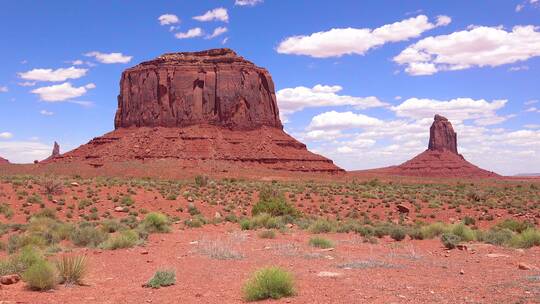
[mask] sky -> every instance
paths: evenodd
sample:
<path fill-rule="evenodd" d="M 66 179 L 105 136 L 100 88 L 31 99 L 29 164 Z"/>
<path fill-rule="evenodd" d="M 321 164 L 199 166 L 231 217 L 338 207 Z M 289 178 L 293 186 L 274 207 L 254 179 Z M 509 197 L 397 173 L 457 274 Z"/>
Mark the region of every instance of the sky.
<path fill-rule="evenodd" d="M 505 175 L 540 172 L 540 0 L 448 1 L 339 0 L 329 1 L 236 0 L 158 1 L 1 1 L 0 8 L 1 47 L 0 53 L 0 156 L 16 163 L 32 162 L 50 155 L 54 141 L 59 142 L 63 153 L 113 129 L 121 71 L 167 52 L 194 51 L 224 47 L 269 70 L 275 83 L 280 115 L 287 132 L 308 145 L 310 150 L 330 158 L 338 165 L 349 170 L 376 168 L 402 163 L 426 149 L 429 136 L 429 127 L 436 113 L 446 116 L 457 130 L 459 151 L 468 160 L 483 168 Z"/>

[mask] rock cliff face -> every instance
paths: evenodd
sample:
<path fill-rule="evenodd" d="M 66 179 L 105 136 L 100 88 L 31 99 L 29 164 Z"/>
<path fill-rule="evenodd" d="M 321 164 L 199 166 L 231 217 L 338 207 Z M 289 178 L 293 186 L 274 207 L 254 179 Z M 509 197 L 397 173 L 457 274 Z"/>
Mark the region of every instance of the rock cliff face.
<path fill-rule="evenodd" d="M 172 161 L 169 166 L 181 168 L 208 168 L 213 171 L 225 170 L 230 173 L 237 169 L 248 170 L 265 169 L 310 172 L 329 172 L 334 173 L 344 171 L 326 158 L 308 151 L 305 145 L 285 133 L 280 120 L 272 78 L 267 71 L 242 58 L 229 49 L 217 49 L 200 52 L 166 54 L 128 69 L 122 75 L 114 131 L 92 140 L 87 144 L 69 152 L 52 158 L 52 162 L 82 162 L 97 168 L 124 161 L 141 161 L 145 163 L 156 161 Z"/>
<path fill-rule="evenodd" d="M 255 129 L 261 126 L 282 128 L 272 79 L 267 70 L 256 66 L 229 49 L 215 49 L 206 51 L 164 54 L 151 61 L 144 62 L 123 72 L 120 84 L 120 94 L 118 98 L 118 108 L 115 119 L 115 128 L 130 127 L 184 127 L 203 123 L 226 127 L 237 130 Z"/>
<path fill-rule="evenodd" d="M 428 149 L 434 151 L 442 151 L 446 150 L 458 154 L 457 147 L 457 135 L 448 119 L 438 114 L 434 116 L 434 121 L 430 128 L 430 135 Z"/>
<path fill-rule="evenodd" d="M 480 168 L 470 163 L 460 154 L 458 154 L 457 143 L 457 135 L 448 119 L 439 115 L 435 115 L 433 124 L 430 128 L 430 135 L 428 149 L 410 160 L 398 166 L 374 170 L 381 173 L 386 173 L 400 175 L 436 177 L 497 177 L 497 174 Z"/>
<path fill-rule="evenodd" d="M 1 157 L 0 158 L 0 165 L 5 164 L 9 164 L 9 161 L 8 160 Z"/>

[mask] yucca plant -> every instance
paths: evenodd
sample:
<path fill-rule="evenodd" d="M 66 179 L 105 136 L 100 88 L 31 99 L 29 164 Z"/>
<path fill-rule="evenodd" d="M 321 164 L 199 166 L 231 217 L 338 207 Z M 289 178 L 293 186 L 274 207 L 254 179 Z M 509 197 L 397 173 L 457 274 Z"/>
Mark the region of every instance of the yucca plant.
<path fill-rule="evenodd" d="M 75 256 L 64 255 L 60 259 L 56 261 L 56 264 L 60 280 L 60 283 L 68 285 L 81 285 L 83 279 L 87 272 L 87 261 L 86 256 Z"/>

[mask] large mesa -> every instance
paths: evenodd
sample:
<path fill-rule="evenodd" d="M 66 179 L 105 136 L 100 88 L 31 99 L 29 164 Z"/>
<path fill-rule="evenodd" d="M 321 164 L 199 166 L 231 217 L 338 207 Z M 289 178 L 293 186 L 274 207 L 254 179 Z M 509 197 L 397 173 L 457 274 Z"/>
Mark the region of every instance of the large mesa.
<path fill-rule="evenodd" d="M 209 124 L 238 130 L 253 129 L 263 126 L 282 128 L 272 78 L 266 69 L 259 67 L 239 56 L 231 49 L 214 49 L 198 52 L 168 53 L 150 61 L 144 62 L 123 72 L 120 84 L 120 94 L 118 98 L 118 108 L 115 119 L 115 127 L 183 127 L 201 124 Z"/>
<path fill-rule="evenodd" d="M 192 168 L 196 170 L 226 171 L 264 169 L 311 172 L 339 172 L 344 171 L 327 158 L 308 151 L 305 145 L 284 132 L 279 116 L 273 81 L 268 71 L 244 59 L 228 48 L 196 52 L 168 53 L 128 69 L 122 73 L 114 131 L 93 139 L 88 143 L 72 151 L 52 158 L 50 163 L 81 161 L 97 168 L 125 161 L 174 161 L 168 168 Z"/>

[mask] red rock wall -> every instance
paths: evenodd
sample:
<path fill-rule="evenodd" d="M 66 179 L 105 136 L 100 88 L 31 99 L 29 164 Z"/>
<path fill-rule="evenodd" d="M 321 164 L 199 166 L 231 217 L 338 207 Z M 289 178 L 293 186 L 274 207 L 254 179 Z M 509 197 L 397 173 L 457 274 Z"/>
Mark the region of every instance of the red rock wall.
<path fill-rule="evenodd" d="M 435 115 L 434 121 L 430 128 L 430 135 L 428 149 L 435 151 L 442 151 L 446 150 L 458 154 L 457 147 L 457 135 L 448 119 L 444 117 L 439 115 Z"/>
<path fill-rule="evenodd" d="M 118 98 L 118 108 L 115 118 L 115 128 L 130 127 L 184 127 L 199 124 L 210 124 L 240 130 L 257 128 L 263 126 L 282 128 L 272 78 L 267 71 L 242 58 L 229 49 L 219 49 L 202 52 L 165 54 L 151 61 L 145 62 L 123 72 L 120 84 L 121 92 Z"/>

